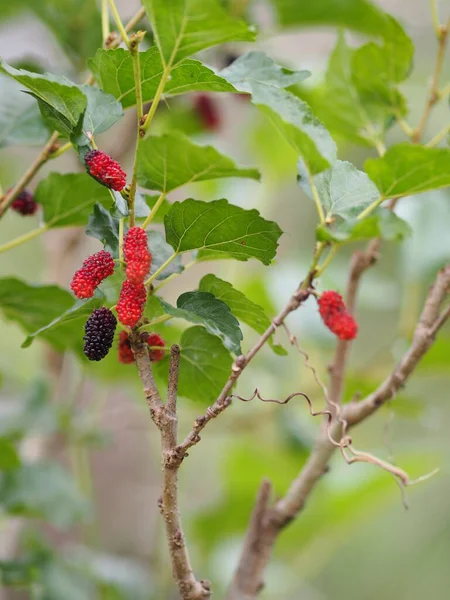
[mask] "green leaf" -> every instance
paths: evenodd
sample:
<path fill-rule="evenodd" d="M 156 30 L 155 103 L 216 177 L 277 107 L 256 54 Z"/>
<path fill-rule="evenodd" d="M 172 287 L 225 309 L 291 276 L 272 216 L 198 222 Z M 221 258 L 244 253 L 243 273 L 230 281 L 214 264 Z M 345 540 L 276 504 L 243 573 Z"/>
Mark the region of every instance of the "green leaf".
<path fill-rule="evenodd" d="M 4 510 L 10 514 L 41 518 L 58 528 L 65 529 L 77 523 L 86 513 L 87 506 L 85 500 L 81 497 L 77 488 L 65 469 L 58 464 L 47 462 L 42 462 L 23 466 L 0 475 L 0 504 Z"/>
<path fill-rule="evenodd" d="M 152 275 L 167 261 L 169 257 L 173 255 L 173 248 L 166 242 L 162 233 L 158 231 L 151 231 L 148 235 L 148 246 L 152 255 L 152 262 L 150 271 L 150 275 Z M 164 279 L 175 273 L 181 273 L 184 269 L 182 262 L 181 257 L 176 257 L 160 274 L 157 279 L 158 280 Z"/>
<path fill-rule="evenodd" d="M 232 18 L 228 12 L 222 7 L 219 0 L 173 0 L 169 3 L 164 0 L 142 0 L 152 27 L 156 43 L 164 63 L 175 65 L 182 59 L 212 46 L 233 41 L 253 41 L 255 37 L 255 30 L 243 21 Z"/>
<path fill-rule="evenodd" d="M 319 225 L 316 231 L 318 241 L 329 241 L 338 243 L 351 242 L 379 237 L 388 241 L 401 241 L 412 233 L 411 228 L 407 222 L 400 218 L 388 209 L 380 208 L 372 214 L 364 219 L 360 220 L 353 219 L 345 221 L 334 228 L 330 228 L 325 225 Z"/>
<path fill-rule="evenodd" d="M 51 173 L 48 177 L 40 182 L 35 193 L 35 199 L 43 208 L 43 217 L 47 227 L 84 226 L 92 210 L 93 205 L 97 202 L 107 206 L 112 202 L 108 189 L 97 182 L 87 174 L 67 174 Z"/>
<path fill-rule="evenodd" d="M 45 325 L 72 306 L 74 300 L 70 293 L 54 285 L 30 285 L 18 279 L 12 277 L 0 278 L 0 308 L 3 312 L 5 318 L 18 323 L 25 331 L 30 333 Z"/>
<path fill-rule="evenodd" d="M 195 324 L 203 324 L 211 334 L 219 336 L 222 340 L 226 348 L 237 355 L 241 354 L 240 342 L 242 341 L 243 337 L 238 321 L 231 311 L 229 306 L 224 302 L 216 298 L 212 293 L 200 291 L 187 292 L 178 297 L 176 308 L 161 299 L 161 303 L 166 313 L 178 318 L 182 318 Z"/>
<path fill-rule="evenodd" d="M 313 114 L 309 106 L 290 92 L 257 82 L 251 82 L 252 96 L 252 102 L 267 114 L 284 138 L 297 150 L 304 160 L 313 175 L 329 167 L 336 158 L 336 145 L 329 133 L 324 126 Z"/>
<path fill-rule="evenodd" d="M 327 25 L 347 28 L 367 34 L 376 34 L 383 35 L 386 24 L 386 15 L 374 4 L 367 0 L 320 0 L 320 2 L 312 2 L 299 4 L 298 0 L 272 0 L 278 13 L 280 24 L 285 27 L 296 26 L 306 27 Z"/>
<path fill-rule="evenodd" d="M 166 193 L 186 184 L 201 181 L 231 177 L 241 177 L 259 180 L 261 174 L 255 169 L 239 169 L 231 159 L 221 154 L 214 148 L 210 146 L 202 146 L 195 144 L 182 134 L 178 133 L 171 133 L 158 137 L 154 136 L 146 138 L 140 145 L 137 164 L 137 178 L 138 184 L 148 189 L 158 190 Z"/>
<path fill-rule="evenodd" d="M 278 65 L 268 56 L 263 52 L 252 51 L 241 56 L 229 66 L 220 72 L 220 75 L 229 82 L 237 89 L 242 92 L 252 93 L 252 83 L 258 82 L 278 88 L 285 88 L 300 82 L 309 77 L 311 73 L 305 70 L 301 71 L 292 71 Z"/>
<path fill-rule="evenodd" d="M 274 222 L 263 219 L 257 210 L 246 210 L 228 203 L 225 199 L 213 201 L 208 203 L 191 199 L 174 203 L 165 218 L 166 239 L 176 252 L 184 252 L 189 250 L 206 248 L 227 253 L 237 259 L 245 261 L 251 258 L 256 258 L 264 264 L 269 265 L 275 256 L 278 244 L 278 240 L 282 232 L 278 225 Z"/>
<path fill-rule="evenodd" d="M 390 147 L 382 158 L 374 159 L 368 159 L 365 164 L 365 169 L 369 177 L 373 180 L 384 197 L 400 197 L 449 186 L 450 182 L 450 149 L 432 148 L 404 143 Z"/>
<path fill-rule="evenodd" d="M 263 334 L 271 325 L 271 321 L 267 316 L 263 308 L 249 299 L 241 292 L 236 289 L 229 283 L 217 277 L 213 274 L 208 274 L 202 278 L 199 284 L 199 290 L 202 292 L 210 292 L 218 299 L 223 300 L 237 319 L 246 324 L 259 334 Z M 268 343 L 276 354 L 283 355 L 288 354 L 282 346 L 274 344 L 273 340 L 273 336 L 270 336 Z"/>
<path fill-rule="evenodd" d="M 0 71 L 11 77 L 21 84 L 25 86 L 44 108 L 45 113 L 48 117 L 49 113 L 53 114 L 52 125 L 59 124 L 58 130 L 61 130 L 64 134 L 76 132 L 87 105 L 87 101 L 86 97 L 80 89 L 73 83 L 64 77 L 58 77 L 48 73 L 42 75 L 23 70 L 17 70 L 10 66 L 0 58 Z"/>
<path fill-rule="evenodd" d="M 0 437 L 0 471 L 6 471 L 13 470 L 19 467 L 21 463 L 21 461 L 17 451 L 13 443 L 8 439 Z"/>
<path fill-rule="evenodd" d="M 29 347 L 36 338 L 42 336 L 52 343 L 59 350 L 64 350 L 70 348 L 81 351 L 83 344 L 84 325 L 93 310 L 102 306 L 104 302 L 104 297 L 100 290 L 97 290 L 94 298 L 86 300 L 76 300 L 73 306 L 43 326 L 29 334 L 22 345 L 23 349 Z"/>
<path fill-rule="evenodd" d="M 71 135 L 71 141 L 76 144 L 82 146 L 90 144 L 88 134 L 97 135 L 108 130 L 111 127 L 123 116 L 123 110 L 121 104 L 115 99 L 113 95 L 108 94 L 103 91 L 88 85 L 79 86 L 87 99 L 87 106 L 81 126 L 82 133 Z"/>
<path fill-rule="evenodd" d="M 328 215 L 339 215 L 345 218 L 354 217 L 373 202 L 380 197 L 380 193 L 367 174 L 359 170 L 349 162 L 337 160 L 330 169 L 313 176 L 313 180 L 323 207 Z M 298 179 L 299 184 L 303 191 L 313 200 L 313 195 L 308 173 L 304 162 L 300 159 L 298 163 L 299 174 Z"/>
<path fill-rule="evenodd" d="M 23 93 L 19 84 L 13 80 L 5 76 L 0 76 L 0 148 L 11 145 L 18 145 L 33 146 L 44 145 L 48 139 L 50 134 L 46 125 L 34 100 L 27 94 Z"/>
<path fill-rule="evenodd" d="M 111 50 L 98 49 L 95 55 L 89 62 L 89 66 L 97 82 L 101 88 L 119 100 L 124 108 L 136 105 L 135 83 L 131 55 L 128 50 L 118 48 Z M 236 92 L 235 88 L 227 81 L 199 61 L 191 59 L 185 59 L 172 69 L 170 77 L 165 86 L 163 94 L 167 97 L 194 91 L 225 92 Z M 154 46 L 140 53 L 142 96 L 145 103 L 153 100 L 160 80 L 163 73 L 163 64 L 157 47 Z"/>
<path fill-rule="evenodd" d="M 212 403 L 219 394 L 231 372 L 232 358 L 220 339 L 215 335 L 210 334 L 204 327 L 196 326 L 183 331 L 180 340 L 181 351 L 178 389 L 180 395 L 206 405 Z M 166 358 L 153 365 L 159 375 L 167 379 L 168 365 L 168 359 Z"/>
<path fill-rule="evenodd" d="M 89 216 L 88 223 L 85 229 L 86 234 L 91 237 L 98 239 L 103 243 L 105 250 L 109 251 L 114 257 L 118 257 L 119 253 L 119 220 L 112 217 L 111 213 L 100 204 L 96 203 L 93 208 L 93 213 Z"/>

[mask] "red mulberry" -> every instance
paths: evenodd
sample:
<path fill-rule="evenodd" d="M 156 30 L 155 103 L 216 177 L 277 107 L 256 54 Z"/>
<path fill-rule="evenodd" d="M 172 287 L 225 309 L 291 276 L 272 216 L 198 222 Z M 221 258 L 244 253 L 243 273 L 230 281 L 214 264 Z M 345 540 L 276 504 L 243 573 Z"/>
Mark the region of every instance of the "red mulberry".
<path fill-rule="evenodd" d="M 25 216 L 33 215 L 37 210 L 39 205 L 34 199 L 33 195 L 29 191 L 23 190 L 15 199 L 11 204 L 11 208 L 22 215 Z"/>
<path fill-rule="evenodd" d="M 129 230 L 124 239 L 123 249 L 126 266 L 126 275 L 128 280 L 133 283 L 142 283 L 149 272 L 152 258 L 151 254 L 148 248 L 147 237 L 145 230 L 139 227 L 134 227 Z"/>
<path fill-rule="evenodd" d="M 215 100 L 208 95 L 204 94 L 200 94 L 195 97 L 194 104 L 195 111 L 200 119 L 205 129 L 212 130 L 218 130 L 221 124 L 221 118 L 219 108 Z"/>
<path fill-rule="evenodd" d="M 350 340 L 356 338 L 358 331 L 358 326 L 352 315 L 348 312 L 341 295 L 335 291 L 325 291 L 318 300 L 319 312 L 326 326 L 341 340 Z"/>
<path fill-rule="evenodd" d="M 98 150 L 91 150 L 85 155 L 84 160 L 89 174 L 103 185 L 116 191 L 121 191 L 126 185 L 126 174 L 117 162 L 113 160 L 110 156 L 103 152 Z"/>
<path fill-rule="evenodd" d="M 74 274 L 71 284 L 71 288 L 77 298 L 89 298 L 93 296 L 96 289 L 103 280 L 113 274 L 114 270 L 114 261 L 112 256 L 103 249 L 87 258 L 83 263 L 82 267 Z"/>
<path fill-rule="evenodd" d="M 118 302 L 116 308 L 119 320 L 123 324 L 127 326 L 134 327 L 142 317 L 143 312 L 146 300 L 146 290 L 143 283 L 135 284 L 127 280 L 125 280 L 122 286 Z"/>
<path fill-rule="evenodd" d="M 155 333 L 150 333 L 146 341 L 147 345 L 151 347 L 157 346 L 157 347 L 165 348 L 165 343 L 163 339 L 159 335 Z M 149 348 L 149 357 L 152 362 L 158 362 L 163 358 L 165 353 L 164 350 L 154 349 Z"/>
<path fill-rule="evenodd" d="M 113 342 L 117 321 L 110 309 L 103 307 L 95 310 L 90 316 L 85 325 L 84 348 L 84 353 L 90 361 L 98 361 L 102 359 L 108 354 Z"/>
<path fill-rule="evenodd" d="M 123 364 L 132 364 L 134 361 L 134 355 L 131 346 L 128 333 L 125 331 L 121 331 L 119 335 L 118 358 L 119 362 Z"/>

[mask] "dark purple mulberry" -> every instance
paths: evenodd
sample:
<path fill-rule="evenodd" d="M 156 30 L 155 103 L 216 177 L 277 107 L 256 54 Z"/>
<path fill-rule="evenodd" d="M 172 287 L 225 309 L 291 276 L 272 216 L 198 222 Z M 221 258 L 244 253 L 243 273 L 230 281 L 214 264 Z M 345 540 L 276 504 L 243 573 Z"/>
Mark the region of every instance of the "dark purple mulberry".
<path fill-rule="evenodd" d="M 88 319 L 85 325 L 84 348 L 84 353 L 89 360 L 96 361 L 103 359 L 108 353 L 113 343 L 117 321 L 111 310 L 105 307 L 94 310 Z"/>

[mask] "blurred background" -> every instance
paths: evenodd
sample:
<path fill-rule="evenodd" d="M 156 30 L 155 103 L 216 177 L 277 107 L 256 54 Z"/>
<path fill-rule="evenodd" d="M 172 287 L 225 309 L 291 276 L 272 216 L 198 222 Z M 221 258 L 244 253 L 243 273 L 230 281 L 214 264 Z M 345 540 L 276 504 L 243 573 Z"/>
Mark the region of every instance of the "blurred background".
<path fill-rule="evenodd" d="M 26 350 L 20 348 L 25 335 L 15 323 L 0 321 L 0 434 L 19 438 L 24 456 L 52 467 L 25 475 L 22 488 L 15 490 L 16 515 L 7 514 L 12 491 L 1 485 L 0 558 L 3 562 L 1 599 L 37 598 L 48 600 L 176 600 L 162 523 L 157 506 L 160 482 L 159 437 L 149 419 L 135 368 L 107 359 L 100 365 L 83 363 L 70 354 L 58 354 L 39 340 Z M 447 325 L 406 388 L 394 402 L 353 432 L 354 445 L 400 465 L 414 478 L 439 467 L 437 476 L 408 490 L 410 510 L 404 510 L 398 488 L 391 476 L 369 465 L 346 465 L 338 454 L 298 519 L 279 538 L 261 599 L 348 600 L 448 598 L 450 586 L 449 436 L 450 330 Z M 225 198 L 244 208 L 257 208 L 265 218 L 277 221 L 284 232 L 276 263 L 268 270 L 255 262 L 219 261 L 197 265 L 163 288 L 162 295 L 173 303 L 182 291 L 194 290 L 204 273 L 214 272 L 276 315 L 304 274 L 312 256 L 316 218 L 314 206 L 296 185 L 296 156 L 270 123 L 243 97 L 219 94 L 208 96 L 208 112 L 198 108 L 206 100 L 194 94 L 168 100 L 159 110 L 154 130 L 181 129 L 200 142 L 210 143 L 242 163 L 260 168 L 263 182 L 238 180 L 195 185 L 182 195 L 203 199 Z M 281 496 L 308 456 L 320 425 L 300 402 L 282 406 L 235 402 L 232 408 L 210 424 L 180 471 L 181 509 L 195 573 L 212 581 L 216 598 L 222 598 L 236 563 L 256 492 L 263 476 L 270 478 Z M 402 244 L 384 243 L 379 264 L 365 275 L 357 308 L 361 331 L 352 351 L 344 398 L 371 391 L 390 370 L 408 345 L 428 285 L 450 256 L 450 193 L 439 191 L 400 201 L 397 212 L 415 229 L 412 237 Z M 13 66 L 61 74 L 80 82 L 85 77 L 86 61 L 101 44 L 98 15 L 93 1 L 67 0 L 25 0 L 15 3 L 0 0 L 0 55 Z M 312 76 L 297 93 L 314 103 L 315 91 L 321 86 L 337 33 L 334 28 L 281 29 L 269 3 L 256 0 L 246 10 L 261 29 L 257 46 L 287 68 L 311 70 Z M 73 272 L 99 244 L 77 229 L 62 229 L 1 255 L 0 276 L 13 275 L 29 283 L 52 282 L 67 288 Z M 318 408 L 324 397 L 300 356 L 280 330 L 276 340 L 290 351 L 284 358 L 265 348 L 240 380 L 237 393 L 248 397 L 257 386 L 265 397 L 283 398 L 297 390 L 308 394 Z M 422 111 L 436 50 L 428 0 L 379 0 L 378 5 L 399 19 L 416 45 L 414 72 L 402 88 L 410 107 L 409 123 L 416 124 Z M 309 302 L 289 318 L 288 325 L 325 381 L 335 339 L 320 323 L 315 303 Z M 96 142 L 129 170 L 132 166 L 135 114 L 129 110 L 119 124 Z M 39 149 L 10 147 L 0 150 L 0 178 L 5 189 L 11 186 Z M 320 282 L 320 288 L 344 291 L 351 248 L 341 251 Z M 339 156 L 361 167 L 367 157 L 376 155 L 372 149 L 341 143 L 338 128 L 326 122 L 339 143 Z M 32 222 L 10 211 L 0 225 L 2 243 L 30 229 Z M 242 44 L 205 52 L 202 60 L 219 68 L 249 48 Z M 180 398 L 180 431 L 185 434 L 204 407 Z M 82 169 L 75 154 L 68 153 L 43 169 L 40 178 L 52 171 L 73 172 Z M 427 140 L 448 120 L 448 106 L 437 106 L 430 121 Z M 124 21 L 137 11 L 139 2 L 125 0 L 117 3 Z M 388 143 L 404 141 L 404 135 L 396 126 L 388 134 Z M 248 351 L 257 335 L 245 329 L 243 349 Z M 36 582 L 30 589 L 19 589 L 32 570 Z M 176 340 L 180 329 L 165 327 L 166 340 Z M 30 496 L 38 510 L 33 516 L 25 509 Z M 450 81 L 449 60 L 441 81 Z M 449 10 L 448 2 L 441 2 L 442 13 Z M 362 39 L 349 33 L 351 44 Z"/>

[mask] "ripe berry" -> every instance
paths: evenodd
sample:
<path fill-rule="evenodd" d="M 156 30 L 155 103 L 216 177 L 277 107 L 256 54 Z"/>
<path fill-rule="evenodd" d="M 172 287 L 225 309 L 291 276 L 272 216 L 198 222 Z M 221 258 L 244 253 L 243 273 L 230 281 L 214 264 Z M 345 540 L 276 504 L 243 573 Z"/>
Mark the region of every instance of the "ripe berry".
<path fill-rule="evenodd" d="M 147 338 L 146 342 L 150 347 L 157 346 L 164 348 L 165 344 L 164 340 L 156 333 L 150 333 Z M 149 357 L 151 362 L 158 362 L 163 358 L 165 353 L 164 350 L 152 349 L 149 348 Z"/>
<path fill-rule="evenodd" d="M 24 189 L 15 199 L 12 203 L 11 206 L 12 209 L 24 216 L 33 215 L 37 210 L 39 205 L 34 199 L 32 194 Z"/>
<path fill-rule="evenodd" d="M 118 358 L 119 362 L 123 364 L 132 364 L 134 361 L 134 355 L 131 346 L 128 333 L 126 331 L 122 330 L 119 335 Z"/>
<path fill-rule="evenodd" d="M 90 316 L 85 324 L 84 349 L 84 353 L 90 361 L 98 361 L 102 359 L 108 354 L 113 342 L 117 321 L 110 309 L 103 307 L 95 310 Z"/>
<path fill-rule="evenodd" d="M 123 324 L 127 326 L 134 327 L 142 317 L 143 312 L 146 300 L 146 290 L 143 283 L 135 284 L 125 279 L 122 286 L 118 302 L 116 308 L 119 320 Z"/>
<path fill-rule="evenodd" d="M 340 294 L 334 291 L 325 291 L 318 300 L 319 312 L 326 326 L 341 340 L 350 340 L 356 338 L 358 330 L 358 326 L 352 315 L 348 312 L 342 297 Z"/>
<path fill-rule="evenodd" d="M 206 94 L 199 94 L 195 97 L 194 104 L 194 108 L 202 123 L 206 129 L 213 130 L 219 129 L 221 122 L 220 112 L 216 101 Z"/>
<path fill-rule="evenodd" d="M 84 261 L 82 266 L 74 275 L 71 284 L 71 288 L 77 298 L 89 298 L 93 296 L 96 289 L 103 280 L 113 274 L 114 270 L 114 261 L 112 256 L 104 250 L 102 250 L 90 256 Z"/>
<path fill-rule="evenodd" d="M 125 236 L 123 247 L 124 257 L 126 264 L 126 275 L 128 280 L 135 284 L 142 283 L 149 272 L 152 258 L 151 254 L 148 248 L 147 237 L 145 230 L 139 227 L 132 227 Z"/>
<path fill-rule="evenodd" d="M 91 150 L 85 155 L 84 160 L 89 174 L 103 185 L 116 191 L 121 191 L 126 185 L 126 174 L 117 162 L 113 160 L 110 156 L 103 152 L 98 150 Z"/>

